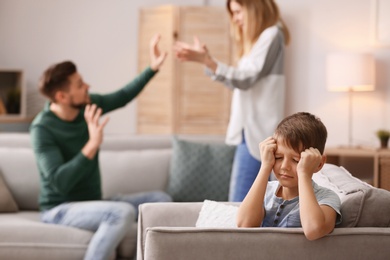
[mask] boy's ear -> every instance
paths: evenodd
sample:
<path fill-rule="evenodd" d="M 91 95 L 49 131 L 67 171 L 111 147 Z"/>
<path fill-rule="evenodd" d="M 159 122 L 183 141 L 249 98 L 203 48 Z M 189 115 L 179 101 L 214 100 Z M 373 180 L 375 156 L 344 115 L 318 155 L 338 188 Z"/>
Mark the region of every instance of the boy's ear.
<path fill-rule="evenodd" d="M 317 172 L 320 171 L 326 162 L 327 157 L 324 153 L 322 156 L 322 159 L 320 165 L 318 167 Z"/>

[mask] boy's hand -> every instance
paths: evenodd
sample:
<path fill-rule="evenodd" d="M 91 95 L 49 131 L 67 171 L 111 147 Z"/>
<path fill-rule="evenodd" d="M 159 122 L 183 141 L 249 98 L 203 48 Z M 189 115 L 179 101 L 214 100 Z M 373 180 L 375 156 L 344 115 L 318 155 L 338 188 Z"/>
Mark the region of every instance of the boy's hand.
<path fill-rule="evenodd" d="M 275 163 L 275 154 L 277 147 L 276 141 L 273 137 L 269 137 L 259 144 L 260 153 L 261 161 L 262 165 L 265 166 L 269 167 L 272 169 Z"/>
<path fill-rule="evenodd" d="M 313 174 L 319 170 L 322 164 L 323 158 L 321 154 L 318 149 L 314 148 L 310 147 L 312 148 L 307 149 L 301 153 L 301 157 L 297 166 L 297 170 L 298 178 L 302 176 L 306 176 L 311 178 Z"/>

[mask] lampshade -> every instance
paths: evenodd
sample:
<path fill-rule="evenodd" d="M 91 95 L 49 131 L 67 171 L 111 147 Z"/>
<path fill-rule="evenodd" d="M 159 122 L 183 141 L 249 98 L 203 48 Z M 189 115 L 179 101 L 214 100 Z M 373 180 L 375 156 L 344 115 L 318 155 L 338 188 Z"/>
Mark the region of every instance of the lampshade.
<path fill-rule="evenodd" d="M 327 86 L 329 91 L 373 91 L 375 88 L 375 62 L 373 56 L 369 54 L 353 53 L 332 53 L 327 56 L 326 69 Z"/>

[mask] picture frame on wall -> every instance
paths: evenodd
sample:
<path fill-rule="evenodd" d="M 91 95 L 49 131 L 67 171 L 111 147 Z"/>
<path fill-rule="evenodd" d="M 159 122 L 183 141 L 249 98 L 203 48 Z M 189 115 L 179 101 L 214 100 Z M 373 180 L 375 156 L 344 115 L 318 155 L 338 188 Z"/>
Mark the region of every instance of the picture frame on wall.
<path fill-rule="evenodd" d="M 372 42 L 374 46 L 390 47 L 390 0 L 372 0 L 372 7 L 371 16 L 372 24 L 371 28 L 372 32 Z"/>

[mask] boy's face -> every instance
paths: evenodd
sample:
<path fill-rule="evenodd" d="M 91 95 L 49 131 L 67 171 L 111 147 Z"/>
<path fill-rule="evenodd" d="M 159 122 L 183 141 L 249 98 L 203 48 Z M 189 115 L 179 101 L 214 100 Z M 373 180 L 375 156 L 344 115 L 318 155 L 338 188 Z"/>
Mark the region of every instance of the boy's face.
<path fill-rule="evenodd" d="M 273 169 L 275 176 L 279 182 L 281 186 L 291 188 L 299 187 L 298 186 L 297 165 L 300 159 L 300 154 L 290 147 L 282 140 L 278 139 L 277 142 L 277 148 L 275 154 L 275 163 Z"/>

